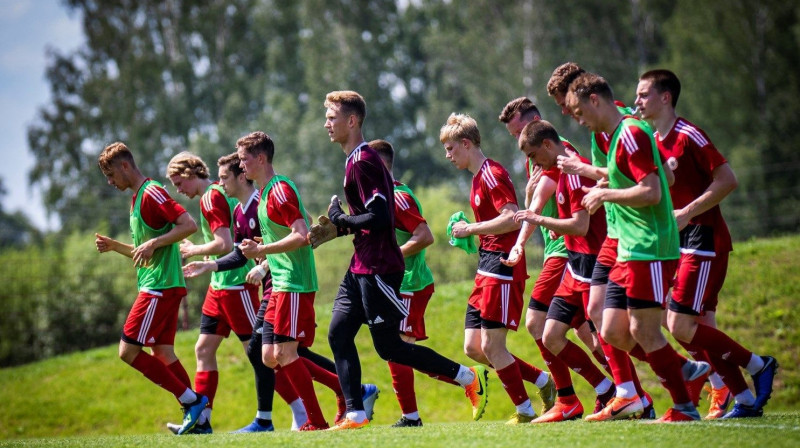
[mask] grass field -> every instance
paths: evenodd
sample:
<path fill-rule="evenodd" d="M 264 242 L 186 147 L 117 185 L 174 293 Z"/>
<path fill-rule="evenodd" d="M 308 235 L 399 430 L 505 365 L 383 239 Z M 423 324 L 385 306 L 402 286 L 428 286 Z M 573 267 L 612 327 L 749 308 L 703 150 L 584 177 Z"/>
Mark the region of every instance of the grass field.
<path fill-rule="evenodd" d="M 471 424 L 469 405 L 461 390 L 418 374 L 416 378 L 420 412 L 427 426 L 420 429 L 402 430 L 386 428 L 399 417 L 399 408 L 391 388 L 391 379 L 385 363 L 373 352 L 366 329 L 358 337 L 365 382 L 375 382 L 382 390 L 372 428 L 345 434 L 297 434 L 287 431 L 291 419 L 287 406 L 276 396 L 273 419 L 279 431 L 273 434 L 244 436 L 224 434 L 251 421 L 256 411 L 251 370 L 238 341 L 226 340 L 219 353 L 220 381 L 213 418 L 215 435 L 177 438 L 166 433 L 164 423 L 180 419 L 179 409 L 173 398 L 116 358 L 116 345 L 86 351 L 0 371 L 0 446 L 191 446 L 210 443 L 236 446 L 263 442 L 285 446 L 326 445 L 331 447 L 370 444 L 385 446 L 485 446 L 522 444 L 573 446 L 621 446 L 640 442 L 648 446 L 674 446 L 690 441 L 693 445 L 800 446 L 800 348 L 800 312 L 795 302 L 800 295 L 799 253 L 800 236 L 741 242 L 733 253 L 727 282 L 722 295 L 718 314 L 720 326 L 756 352 L 775 355 L 781 364 L 774 393 L 763 418 L 732 422 L 705 422 L 682 425 L 644 425 L 634 422 L 595 425 L 581 422 L 536 427 L 510 428 L 501 424 L 514 410 L 494 374 L 490 374 L 490 401 L 484 420 Z M 424 342 L 460 362 L 469 363 L 461 351 L 465 302 L 471 288 L 471 281 L 438 286 L 426 317 L 430 339 Z M 529 335 L 524 331 L 509 335 L 509 346 L 515 354 L 539 366 L 544 366 Z M 326 336 L 330 310 L 327 294 L 320 294 L 318 313 L 319 327 L 314 350 L 330 356 Z M 646 365 L 637 365 L 646 388 L 654 397 L 659 415 L 668 407 L 667 396 Z M 194 370 L 193 348 L 196 332 L 179 333 L 175 349 L 189 372 Z M 323 409 L 331 420 L 336 408 L 333 394 L 320 385 L 316 387 Z M 591 409 L 595 394 L 579 376 L 575 387 L 585 406 Z M 708 404 L 702 401 L 701 412 Z M 534 398 L 535 408 L 541 404 Z"/>

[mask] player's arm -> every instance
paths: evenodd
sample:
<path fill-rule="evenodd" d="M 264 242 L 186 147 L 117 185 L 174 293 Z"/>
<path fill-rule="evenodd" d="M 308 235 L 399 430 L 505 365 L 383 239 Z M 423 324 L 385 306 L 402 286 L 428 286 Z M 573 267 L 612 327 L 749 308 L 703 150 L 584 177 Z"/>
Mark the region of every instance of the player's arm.
<path fill-rule="evenodd" d="M 290 252 L 300 248 L 309 244 L 307 240 L 308 228 L 303 218 L 298 218 L 290 226 L 291 231 L 289 235 L 275 242 L 264 244 L 259 244 L 252 240 L 245 239 L 239 246 L 243 254 L 249 258 L 256 258 L 271 254 Z"/>
<path fill-rule="evenodd" d="M 188 237 L 197 231 L 197 226 L 194 220 L 188 212 L 183 212 L 176 220 L 173 227 L 166 233 L 146 241 L 132 250 L 132 257 L 135 264 L 140 265 L 144 263 L 152 257 L 153 253 L 156 249 L 176 243 Z"/>
<path fill-rule="evenodd" d="M 412 233 L 412 235 L 408 241 L 400 247 L 403 257 L 406 257 L 417 254 L 434 242 L 434 237 L 429 227 L 426 222 L 421 222 L 416 227 Z"/>
<path fill-rule="evenodd" d="M 665 161 L 662 165 L 667 183 L 667 185 L 671 187 L 675 182 L 675 178 L 674 173 L 670 167 L 668 165 Z"/>
<path fill-rule="evenodd" d="M 542 177 L 543 173 L 543 169 L 538 165 L 534 167 L 534 168 L 526 184 L 525 191 L 525 207 L 527 208 L 530 206 L 539 183 Z"/>
<path fill-rule="evenodd" d="M 472 235 L 499 235 L 514 231 L 520 228 L 520 224 L 514 220 L 514 215 L 518 210 L 518 206 L 513 203 L 508 203 L 498 210 L 499 215 L 491 220 L 467 224 L 464 220 L 454 224 L 452 228 L 452 236 L 459 238 L 466 237 Z"/>
<path fill-rule="evenodd" d="M 132 259 L 133 245 L 124 243 L 106 236 L 95 233 L 96 238 L 95 242 L 98 252 L 103 253 L 113 251 Z"/>
<path fill-rule="evenodd" d="M 229 253 L 233 248 L 233 239 L 229 228 L 221 226 L 212 231 L 213 239 L 206 243 L 197 245 L 188 240 L 183 240 L 180 247 L 182 258 L 188 258 L 195 256 L 218 255 L 224 255 Z"/>
<path fill-rule="evenodd" d="M 333 197 L 328 210 L 328 216 L 331 222 L 339 228 L 345 229 L 351 232 L 357 230 L 376 230 L 386 228 L 391 226 L 391 217 L 386 199 L 381 194 L 375 194 L 365 205 L 367 212 L 359 215 L 349 215 L 345 214 L 341 207 L 341 203 L 336 196 Z"/>
<path fill-rule="evenodd" d="M 651 172 L 635 185 L 624 189 L 592 188 L 582 187 L 586 195 L 581 203 L 590 213 L 594 213 L 605 202 L 612 202 L 624 206 L 632 207 L 636 208 L 654 205 L 659 203 L 661 199 L 661 189 L 660 180 L 657 172 Z"/>
<path fill-rule="evenodd" d="M 533 224 L 542 226 L 560 235 L 566 235 L 585 236 L 589 229 L 590 215 L 585 209 L 573 211 L 571 218 L 562 219 L 535 215 L 527 221 Z"/>
<path fill-rule="evenodd" d="M 692 218 L 701 214 L 717 205 L 733 191 L 738 187 L 738 181 L 735 174 L 727 162 L 716 167 L 712 173 L 713 179 L 711 183 L 703 193 L 683 208 L 675 210 L 675 215 L 679 229 L 683 229 Z"/>
<path fill-rule="evenodd" d="M 595 180 L 607 179 L 608 175 L 607 168 L 595 166 L 584 162 L 575 154 L 571 154 L 567 156 L 558 156 L 557 159 L 558 168 L 566 174 L 575 174 Z"/>

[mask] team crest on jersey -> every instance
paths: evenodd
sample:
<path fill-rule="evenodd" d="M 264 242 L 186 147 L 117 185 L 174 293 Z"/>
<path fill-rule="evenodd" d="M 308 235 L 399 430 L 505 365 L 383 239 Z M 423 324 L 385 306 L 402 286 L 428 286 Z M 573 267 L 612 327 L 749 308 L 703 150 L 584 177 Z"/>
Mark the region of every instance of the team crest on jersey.
<path fill-rule="evenodd" d="M 559 192 L 557 198 L 557 200 L 559 204 L 563 204 L 565 203 L 565 199 L 563 193 L 561 192 Z"/>
<path fill-rule="evenodd" d="M 667 159 L 667 165 L 671 170 L 675 171 L 678 167 L 678 162 L 676 158 L 675 157 L 671 157 Z"/>
<path fill-rule="evenodd" d="M 255 229 L 256 225 L 256 223 L 254 219 L 252 218 L 250 218 L 248 223 L 250 228 L 251 229 Z"/>
<path fill-rule="evenodd" d="M 474 200 L 476 206 L 480 206 L 481 201 L 479 196 L 480 195 L 476 194 Z"/>

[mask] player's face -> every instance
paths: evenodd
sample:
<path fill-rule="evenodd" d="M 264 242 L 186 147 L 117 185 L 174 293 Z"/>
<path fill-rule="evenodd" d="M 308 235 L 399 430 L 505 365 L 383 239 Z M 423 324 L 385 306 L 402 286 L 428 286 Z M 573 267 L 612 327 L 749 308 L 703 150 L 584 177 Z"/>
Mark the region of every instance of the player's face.
<path fill-rule="evenodd" d="M 594 132 L 599 132 L 598 127 L 598 117 L 596 113 L 594 105 L 588 100 L 579 100 L 577 96 L 568 94 L 566 100 L 566 105 L 571 111 L 572 116 L 579 124 L 588 128 Z"/>
<path fill-rule="evenodd" d="M 104 173 L 108 184 L 113 186 L 119 190 L 123 191 L 130 187 L 127 181 L 126 177 L 122 168 L 120 163 L 116 163 L 112 165 L 109 171 Z"/>
<path fill-rule="evenodd" d="M 255 172 L 257 160 L 255 156 L 248 151 L 243 148 L 237 148 L 237 154 L 240 161 L 240 166 L 244 172 L 246 178 L 250 180 L 254 180 L 253 176 Z"/>
<path fill-rule="evenodd" d="M 531 120 L 526 120 L 521 118 L 521 114 L 519 112 L 514 115 L 514 117 L 505 125 L 508 131 L 515 139 L 519 139 L 523 129 Z"/>
<path fill-rule="evenodd" d="M 464 142 L 465 138 L 460 141 L 455 141 L 449 140 L 444 143 L 445 157 L 455 166 L 459 169 L 466 169 L 468 166 L 468 149 Z"/>
<path fill-rule="evenodd" d="M 324 126 L 328 133 L 331 142 L 339 143 L 341 144 L 346 143 L 349 134 L 348 123 L 348 117 L 343 114 L 339 106 L 335 104 L 326 110 L 326 120 Z"/>
<path fill-rule="evenodd" d="M 545 170 L 551 169 L 554 164 L 549 155 L 547 148 L 549 141 L 545 140 L 542 145 L 536 146 L 528 144 L 520 149 L 526 156 L 530 160 L 531 164 L 540 166 Z"/>
<path fill-rule="evenodd" d="M 561 94 L 557 93 L 552 96 L 554 100 L 561 110 L 562 115 L 574 117 L 571 110 L 566 103 L 566 95 Z"/>
<path fill-rule="evenodd" d="M 176 189 L 180 193 L 190 198 L 194 198 L 196 196 L 201 193 L 199 186 L 199 178 L 195 176 L 188 178 L 181 177 L 181 176 L 176 174 L 169 177 L 172 184 Z"/>
<path fill-rule="evenodd" d="M 238 183 L 238 179 L 230 169 L 226 166 L 220 166 L 218 171 L 220 183 L 227 196 L 231 197 L 235 197 L 239 192 Z"/>
<path fill-rule="evenodd" d="M 662 95 L 659 95 L 652 85 L 652 80 L 641 80 L 638 84 L 636 91 L 636 98 L 635 103 L 642 118 L 646 120 L 651 120 L 657 118 L 663 111 Z"/>

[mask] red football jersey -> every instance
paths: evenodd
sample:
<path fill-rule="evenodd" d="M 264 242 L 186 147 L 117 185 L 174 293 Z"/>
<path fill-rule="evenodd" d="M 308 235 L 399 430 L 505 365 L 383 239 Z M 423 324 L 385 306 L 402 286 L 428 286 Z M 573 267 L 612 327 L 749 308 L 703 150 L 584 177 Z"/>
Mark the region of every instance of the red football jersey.
<path fill-rule="evenodd" d="M 209 189 L 202 195 L 200 203 L 203 216 L 209 224 L 209 227 L 212 233 L 221 228 L 230 228 L 232 221 L 232 212 L 225 196 L 220 192 L 214 189 Z"/>
<path fill-rule="evenodd" d="M 486 159 L 477 174 L 473 177 L 470 195 L 470 200 L 476 222 L 490 221 L 500 215 L 499 210 L 507 204 L 518 205 L 513 184 L 507 171 L 498 163 L 490 159 Z M 480 248 L 491 251 L 509 252 L 515 243 L 519 232 L 515 230 L 504 234 L 496 235 L 479 235 Z"/>
<path fill-rule="evenodd" d="M 581 202 L 586 194 L 582 189 L 583 186 L 590 188 L 597 182 L 592 179 L 574 174 L 567 174 L 562 172 L 559 177 L 556 196 L 559 218 L 564 219 L 572 218 L 573 214 L 581 210 L 585 210 Z M 568 250 L 579 253 L 597 255 L 606 236 L 606 228 L 605 209 L 601 206 L 590 218 L 589 230 L 585 236 L 564 235 L 565 243 Z M 589 163 L 588 159 L 578 155 L 582 162 Z"/>
<path fill-rule="evenodd" d="M 427 222 L 422 216 L 415 200 L 405 192 L 400 190 L 394 190 L 395 214 L 395 228 L 412 234 L 419 224 Z M 396 180 L 394 183 L 395 186 L 404 185 Z"/>
<path fill-rule="evenodd" d="M 186 211 L 182 206 L 172 199 L 168 193 L 164 188 L 151 184 L 141 192 L 142 196 L 140 211 L 142 218 L 147 225 L 154 229 L 162 229 L 166 224 L 176 222 L 177 218 Z M 131 209 L 135 203 L 138 192 L 132 196 Z"/>
<path fill-rule="evenodd" d="M 282 226 L 289 227 L 298 219 L 303 219 L 303 216 L 299 209 L 299 201 L 295 192 L 286 182 L 281 181 L 275 183 L 271 189 L 267 201 L 267 214 L 270 220 Z"/>

